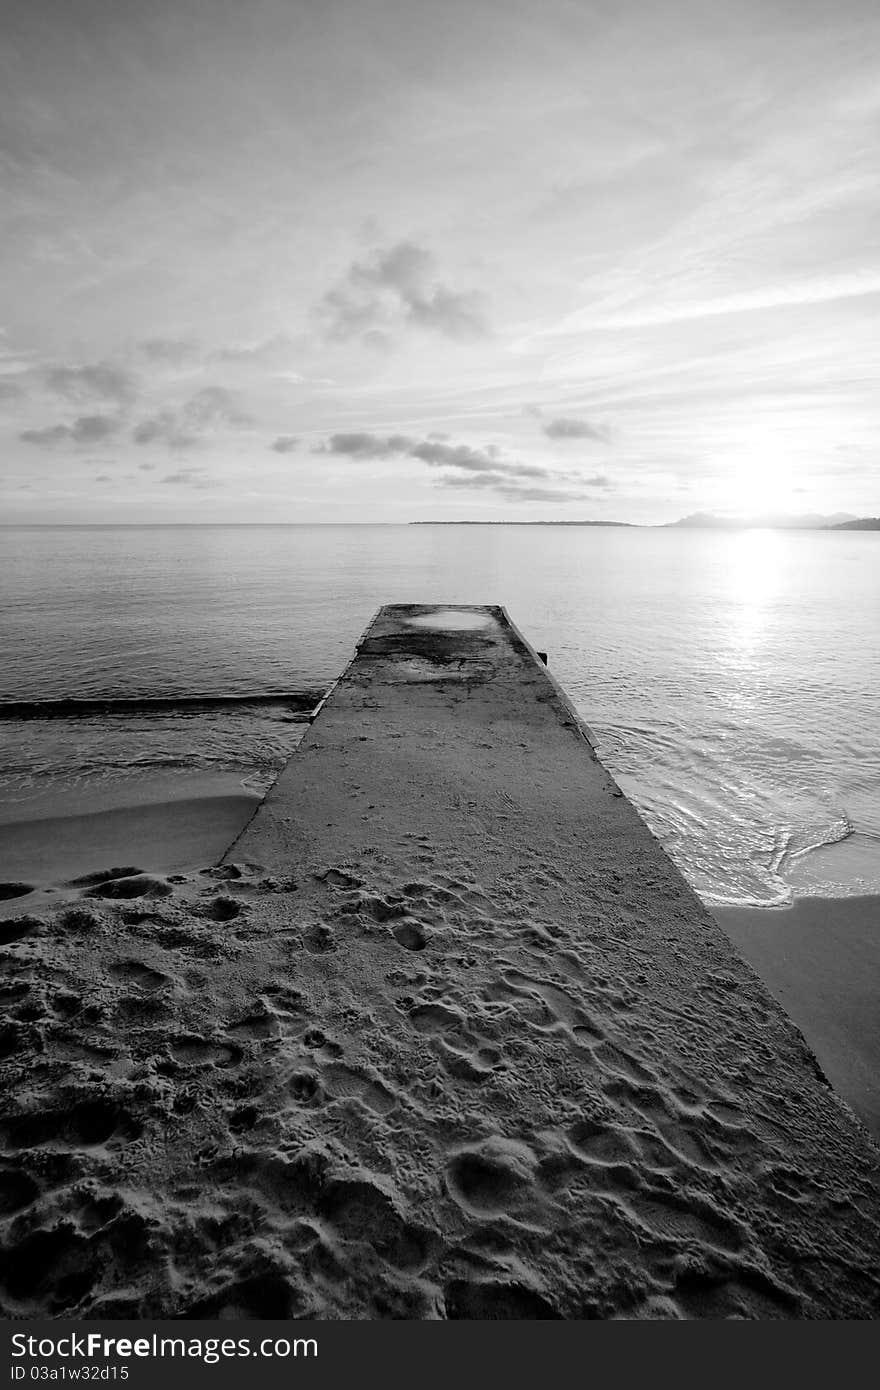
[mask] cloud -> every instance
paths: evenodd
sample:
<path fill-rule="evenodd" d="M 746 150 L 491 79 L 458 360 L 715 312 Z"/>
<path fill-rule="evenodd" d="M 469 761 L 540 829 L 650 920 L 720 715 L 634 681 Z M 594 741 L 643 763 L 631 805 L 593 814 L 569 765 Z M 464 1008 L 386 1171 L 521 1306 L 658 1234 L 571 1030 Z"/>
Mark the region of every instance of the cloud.
<path fill-rule="evenodd" d="M 20 433 L 19 438 L 23 442 L 42 447 L 50 447 L 56 444 L 61 443 L 71 438 L 72 431 L 69 426 L 59 424 L 54 426 L 37 429 L 29 429 Z"/>
<path fill-rule="evenodd" d="M 290 435 L 281 435 L 276 438 L 270 447 L 277 453 L 284 454 L 291 452 L 297 448 L 298 444 L 298 438 Z"/>
<path fill-rule="evenodd" d="M 421 441 L 405 435 L 378 436 L 366 432 L 333 434 L 325 444 L 319 445 L 314 452 L 327 453 L 365 459 L 404 456 L 414 458 L 433 468 L 449 468 L 463 472 L 489 473 L 511 477 L 540 478 L 548 476 L 548 470 L 540 466 L 504 461 L 497 447 L 490 445 L 483 449 L 461 444 L 451 444 L 429 437 Z"/>
<path fill-rule="evenodd" d="M 398 457 L 415 459 L 434 469 L 443 470 L 435 481 L 439 487 L 493 491 L 509 499 L 524 501 L 553 501 L 562 502 L 584 500 L 613 485 L 608 476 L 597 474 L 584 479 L 567 474 L 560 474 L 545 467 L 506 459 L 495 445 L 479 448 L 464 444 L 448 443 L 431 435 L 422 440 L 399 434 L 383 436 L 364 432 L 336 433 L 312 452 L 363 460 Z"/>
<path fill-rule="evenodd" d="M 417 441 L 403 435 L 379 436 L 362 432 L 334 433 L 328 441 L 317 446 L 313 452 L 326 453 L 362 458 L 387 458 L 397 454 L 406 453 Z"/>
<path fill-rule="evenodd" d="M 111 475 L 105 473 L 101 473 L 103 474 L 96 475 L 94 481 L 101 483 L 108 483 L 112 481 Z"/>
<path fill-rule="evenodd" d="M 174 472 L 165 475 L 160 481 L 164 484 L 183 486 L 187 486 L 200 489 L 214 488 L 218 485 L 216 481 L 205 476 L 205 469 L 201 466 L 192 466 L 179 469 Z"/>
<path fill-rule="evenodd" d="M 591 496 L 590 492 L 583 488 L 547 485 L 519 485 L 504 476 L 486 473 L 466 476 L 456 475 L 445 475 L 437 480 L 437 485 L 446 488 L 476 490 L 491 490 L 510 500 L 519 501 L 547 501 L 564 502 L 584 500 Z"/>
<path fill-rule="evenodd" d="M 235 393 L 221 387 L 206 387 L 199 391 L 177 411 L 164 410 L 139 422 L 132 432 L 133 441 L 140 446 L 159 443 L 176 450 L 193 447 L 199 443 L 201 436 L 224 428 L 241 429 L 253 424 L 252 417 L 243 410 Z"/>
<path fill-rule="evenodd" d="M 464 445 L 453 445 L 427 440 L 408 450 L 410 456 L 419 459 L 432 467 L 446 467 L 469 472 L 501 473 L 508 477 L 533 478 L 543 478 L 548 476 L 548 470 L 540 466 L 500 461 L 499 451 L 493 446 L 483 450 Z"/>
<path fill-rule="evenodd" d="M 114 435 L 120 427 L 120 422 L 114 418 L 98 415 L 78 417 L 72 425 L 60 424 L 39 429 L 26 430 L 18 436 L 24 442 L 43 447 L 52 447 L 59 444 L 70 443 L 77 445 L 85 445 L 101 443 Z"/>
<path fill-rule="evenodd" d="M 431 434 L 422 440 L 401 434 L 379 435 L 366 432 L 336 433 L 312 452 L 360 460 L 387 458 L 413 458 L 433 469 L 442 470 L 436 480 L 438 487 L 493 491 L 506 498 L 519 501 L 558 502 L 580 501 L 595 496 L 596 491 L 610 488 L 614 485 L 608 475 L 596 474 L 585 478 L 506 458 L 497 446 L 474 447 L 470 445 L 450 443 Z"/>
<path fill-rule="evenodd" d="M 216 386 L 203 388 L 187 402 L 182 411 L 182 417 L 184 424 L 191 428 L 206 429 L 228 426 L 235 428 L 242 428 L 253 424 L 252 417 L 242 410 L 237 395 L 225 388 Z"/>
<path fill-rule="evenodd" d="M 542 428 L 545 435 L 554 440 L 589 439 L 600 442 L 608 442 L 609 432 L 607 426 L 594 424 L 586 420 L 572 418 L 560 417 L 543 423 Z"/>
<path fill-rule="evenodd" d="M 326 293 L 318 308 L 319 317 L 323 320 L 328 337 L 342 341 L 358 338 L 367 346 L 387 348 L 391 341 L 390 335 L 397 329 L 413 326 L 460 341 L 482 338 L 489 333 L 481 296 L 475 292 L 454 290 L 434 279 L 434 259 L 428 251 L 410 241 L 402 241 L 384 251 L 378 250 L 367 260 L 354 262 L 340 283 Z"/>
<path fill-rule="evenodd" d="M 23 394 L 21 387 L 16 382 L 5 380 L 0 377 L 0 402 L 10 402 L 19 400 Z"/>
<path fill-rule="evenodd" d="M 183 449 L 195 446 L 198 442 L 198 436 L 183 429 L 177 414 L 171 411 L 162 411 L 141 421 L 132 432 L 132 440 L 139 445 L 147 445 L 155 443 L 161 443 L 172 449 Z"/>
<path fill-rule="evenodd" d="M 113 401 L 121 405 L 128 404 L 134 399 L 137 389 L 136 381 L 132 374 L 123 368 L 107 363 L 98 363 L 90 365 L 72 366 L 61 365 L 45 370 L 44 381 L 48 389 L 74 402 L 102 399 Z"/>

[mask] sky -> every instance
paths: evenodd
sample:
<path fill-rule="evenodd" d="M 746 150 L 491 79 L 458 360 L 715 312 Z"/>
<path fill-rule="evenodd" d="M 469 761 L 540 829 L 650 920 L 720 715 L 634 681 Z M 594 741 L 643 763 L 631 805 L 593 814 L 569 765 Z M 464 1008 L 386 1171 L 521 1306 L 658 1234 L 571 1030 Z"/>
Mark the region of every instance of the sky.
<path fill-rule="evenodd" d="M 456 519 L 668 521 L 698 511 L 880 514 L 880 6 L 852 0 L 473 0 L 3 0 L 0 101 L 0 505 L 6 522 L 358 522 Z"/>

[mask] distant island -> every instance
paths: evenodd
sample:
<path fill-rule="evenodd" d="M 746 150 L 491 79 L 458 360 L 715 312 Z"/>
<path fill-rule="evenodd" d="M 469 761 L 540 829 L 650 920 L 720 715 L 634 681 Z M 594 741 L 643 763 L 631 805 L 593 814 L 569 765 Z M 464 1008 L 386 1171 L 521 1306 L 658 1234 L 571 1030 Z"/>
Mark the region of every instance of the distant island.
<path fill-rule="evenodd" d="M 880 517 L 857 518 L 843 512 L 829 515 L 809 514 L 799 516 L 777 515 L 748 518 L 721 517 L 710 513 L 694 513 L 676 521 L 656 524 L 598 520 L 423 520 L 410 521 L 409 525 L 436 526 L 531 526 L 554 527 L 606 527 L 636 529 L 708 529 L 733 531 L 758 529 L 771 530 L 826 530 L 869 531 L 880 530 Z"/>
<path fill-rule="evenodd" d="M 849 513 L 835 513 L 830 515 L 812 514 L 799 515 L 771 514 L 748 517 L 726 517 L 698 511 L 674 522 L 664 524 L 667 528 L 739 530 L 744 529 L 834 529 L 864 525 Z"/>

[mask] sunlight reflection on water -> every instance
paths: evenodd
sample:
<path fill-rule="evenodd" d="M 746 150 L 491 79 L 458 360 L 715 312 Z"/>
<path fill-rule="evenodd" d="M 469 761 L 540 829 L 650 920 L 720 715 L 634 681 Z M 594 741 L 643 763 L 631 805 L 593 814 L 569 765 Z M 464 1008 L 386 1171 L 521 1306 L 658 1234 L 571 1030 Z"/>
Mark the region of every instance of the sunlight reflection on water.
<path fill-rule="evenodd" d="M 548 652 L 550 667 L 596 735 L 599 752 L 698 891 L 709 899 L 780 901 L 788 894 L 787 867 L 803 875 L 813 846 L 880 832 L 880 536 L 869 533 L 729 533 L 613 528 L 400 527 L 126 528 L 6 531 L 0 559 L 4 699 L 261 692 L 326 686 L 340 673 L 375 611 L 384 603 L 503 604 L 532 645 Z M 266 783 L 289 754 L 293 727 L 266 710 L 254 717 L 143 721 L 132 727 L 81 724 L 63 739 L 59 727 L 0 725 L 0 792 L 17 797 L 50 778 L 136 778 L 155 765 L 235 770 Z M 846 891 L 867 891 L 850 877 L 854 856 L 828 851 L 814 857 L 830 883 L 839 862 Z"/>

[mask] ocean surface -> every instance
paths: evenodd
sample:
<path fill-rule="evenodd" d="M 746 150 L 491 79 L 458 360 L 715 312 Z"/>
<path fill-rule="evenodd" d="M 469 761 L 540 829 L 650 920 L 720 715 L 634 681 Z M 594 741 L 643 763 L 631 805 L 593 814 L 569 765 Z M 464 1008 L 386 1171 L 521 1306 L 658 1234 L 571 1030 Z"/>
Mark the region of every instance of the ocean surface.
<path fill-rule="evenodd" d="M 130 700 L 140 706 L 47 719 L 0 713 L 0 819 L 28 818 L 51 806 L 82 810 L 161 796 L 196 776 L 264 790 L 293 751 L 306 727 L 294 717 L 339 674 L 375 609 L 387 602 L 502 603 L 533 645 L 549 653 L 550 666 L 595 734 L 598 752 L 706 902 L 785 905 L 796 891 L 842 895 L 880 891 L 880 534 L 498 526 L 281 526 L 275 527 L 11 528 L 0 530 L 0 702 Z M 243 700 L 208 709 L 186 703 L 196 696 Z"/>

